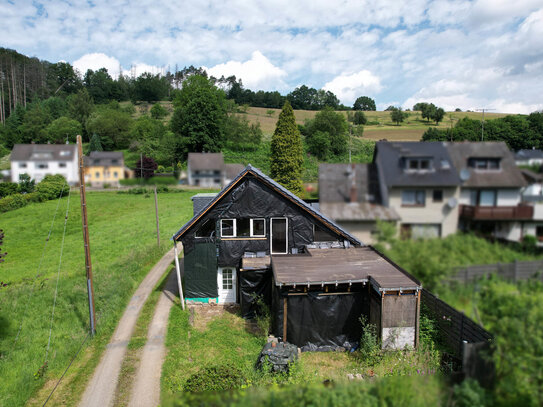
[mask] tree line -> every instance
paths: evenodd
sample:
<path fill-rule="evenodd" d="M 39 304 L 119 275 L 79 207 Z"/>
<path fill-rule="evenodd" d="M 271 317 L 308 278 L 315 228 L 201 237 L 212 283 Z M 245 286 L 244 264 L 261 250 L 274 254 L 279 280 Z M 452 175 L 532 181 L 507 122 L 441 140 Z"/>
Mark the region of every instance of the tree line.
<path fill-rule="evenodd" d="M 442 130 L 435 128 L 430 128 L 423 134 L 422 141 L 504 141 L 513 150 L 517 151 L 521 149 L 543 148 L 543 112 L 534 112 L 529 115 L 509 115 L 505 117 L 486 121 L 484 123 L 480 120 L 471 119 L 466 117 L 458 121 L 454 127 Z"/>

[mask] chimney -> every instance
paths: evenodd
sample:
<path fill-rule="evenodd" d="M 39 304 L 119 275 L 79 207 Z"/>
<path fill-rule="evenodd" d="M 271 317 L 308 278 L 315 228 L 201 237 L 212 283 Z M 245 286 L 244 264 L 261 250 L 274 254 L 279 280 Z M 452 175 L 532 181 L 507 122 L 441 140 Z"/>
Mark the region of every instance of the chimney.
<path fill-rule="evenodd" d="M 356 179 L 356 171 L 355 164 L 353 163 L 349 165 L 351 165 L 351 177 L 350 198 L 350 202 L 353 203 L 357 202 L 357 198 Z"/>

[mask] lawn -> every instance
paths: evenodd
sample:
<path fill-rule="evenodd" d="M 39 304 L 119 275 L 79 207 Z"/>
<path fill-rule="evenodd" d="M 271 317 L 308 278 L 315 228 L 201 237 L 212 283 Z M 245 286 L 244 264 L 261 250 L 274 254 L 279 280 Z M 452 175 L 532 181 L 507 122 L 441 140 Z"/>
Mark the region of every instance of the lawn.
<path fill-rule="evenodd" d="M 0 265 L 0 281 L 7 285 L 0 290 L 0 406 L 24 405 L 41 387 L 46 386 L 30 404 L 43 404 L 44 398 L 59 378 L 87 334 L 88 328 L 88 313 L 79 192 L 74 189 L 70 198 L 69 210 L 50 348 L 46 364 L 45 357 L 48 340 L 64 224 L 64 219 L 68 198 L 31 205 L 2 215 L 0 226 L 5 233 L 3 250 L 8 252 L 5 263 Z M 60 404 L 73 404 L 84 387 L 85 381 L 92 372 L 120 317 L 133 292 L 151 267 L 171 245 L 169 239 L 192 215 L 191 197 L 195 193 L 188 191 L 177 193 L 160 193 L 158 199 L 161 239 L 161 248 L 157 247 L 153 196 L 143 195 L 119 194 L 112 192 L 90 192 L 87 197 L 90 243 L 92 254 L 97 322 L 97 335 L 86 345 L 62 385 L 72 386 L 71 399 L 65 400 Z M 43 249 L 58 205 L 58 209 L 46 250 Z"/>

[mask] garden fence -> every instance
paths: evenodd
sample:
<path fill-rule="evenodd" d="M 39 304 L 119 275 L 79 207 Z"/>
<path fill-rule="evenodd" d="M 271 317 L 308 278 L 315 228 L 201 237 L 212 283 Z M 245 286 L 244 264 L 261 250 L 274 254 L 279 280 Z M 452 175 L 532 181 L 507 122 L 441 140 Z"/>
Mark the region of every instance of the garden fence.
<path fill-rule="evenodd" d="M 534 261 L 516 261 L 512 263 L 500 263 L 481 265 L 475 265 L 455 268 L 455 272 L 449 279 L 453 281 L 458 281 L 463 282 L 466 284 L 482 278 L 488 278 L 488 275 L 495 274 L 507 280 L 516 281 L 524 280 L 532 278 L 537 278 L 543 281 L 543 260 L 538 260 Z"/>

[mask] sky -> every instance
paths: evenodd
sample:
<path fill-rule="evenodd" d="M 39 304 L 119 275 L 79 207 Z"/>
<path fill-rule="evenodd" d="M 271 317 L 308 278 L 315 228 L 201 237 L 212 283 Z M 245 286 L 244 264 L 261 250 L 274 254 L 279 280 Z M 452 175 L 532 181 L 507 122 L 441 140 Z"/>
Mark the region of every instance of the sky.
<path fill-rule="evenodd" d="M 277 90 L 284 95 L 301 85 L 333 91 L 344 105 L 350 105 L 360 96 L 372 96 L 380 111 L 391 105 L 412 108 L 416 102 L 431 102 L 448 110 L 492 109 L 496 112 L 527 113 L 543 109 L 543 0 L 475 0 L 471 1 L 425 0 L 335 0 L 232 0 L 88 0 L 45 1 L 0 0 L 0 46 L 53 62 L 68 61 L 82 73 L 105 66 L 114 78 L 122 68 L 124 74 L 159 73 L 190 65 L 205 67 L 209 74 L 217 77 L 235 75 L 242 80 L 245 87 L 254 90 Z"/>

